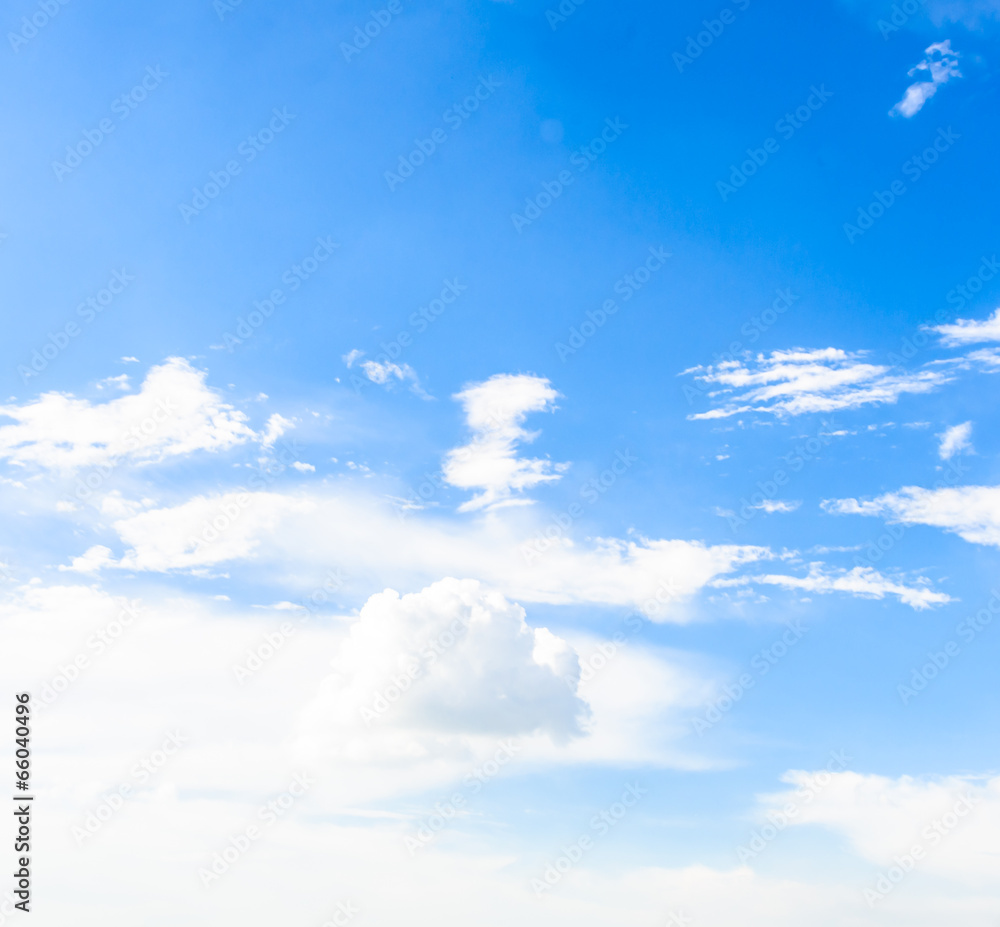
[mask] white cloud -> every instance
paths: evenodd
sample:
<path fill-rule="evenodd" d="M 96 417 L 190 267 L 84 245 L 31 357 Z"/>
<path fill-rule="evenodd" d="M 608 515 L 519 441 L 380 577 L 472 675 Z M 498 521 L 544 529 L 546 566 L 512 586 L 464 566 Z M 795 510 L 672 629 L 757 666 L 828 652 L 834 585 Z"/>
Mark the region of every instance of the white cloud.
<path fill-rule="evenodd" d="M 107 387 L 111 387 L 116 388 L 122 391 L 128 391 L 130 388 L 129 377 L 126 373 L 116 376 L 108 377 L 101 380 L 96 384 L 98 390 L 102 390 Z"/>
<path fill-rule="evenodd" d="M 922 610 L 951 601 L 951 597 L 946 594 L 933 591 L 929 586 L 929 581 L 922 577 L 918 578 L 916 585 L 907 585 L 884 576 L 870 567 L 856 567 L 850 570 L 828 570 L 820 563 L 811 563 L 808 575 L 803 577 L 781 574 L 765 574 L 715 580 L 712 585 L 720 587 L 748 585 L 775 585 L 804 592 L 824 594 L 842 592 L 863 598 L 882 599 L 887 595 L 897 596 L 902 603 L 918 610 Z"/>
<path fill-rule="evenodd" d="M 940 440 L 939 449 L 939 455 L 942 460 L 950 460 L 956 453 L 967 452 L 972 452 L 971 436 L 972 428 L 972 422 L 966 422 L 947 429 L 944 433 L 938 436 Z"/>
<path fill-rule="evenodd" d="M 994 372 L 1000 369 L 1000 348 L 988 348 L 970 352 L 965 358 L 973 364 L 979 365 L 980 369 L 989 372 Z"/>
<path fill-rule="evenodd" d="M 878 775 L 863 775 L 855 772 L 821 773 L 795 770 L 781 778 L 798 791 L 812 792 L 813 799 L 796 803 L 799 812 L 788 820 L 793 825 L 822 825 L 847 837 L 856 853 L 877 867 L 893 866 L 896 857 L 911 853 L 913 846 L 922 846 L 924 854 L 911 878 L 920 879 L 934 873 L 966 884 L 996 885 L 996 834 L 1000 824 L 1000 778 L 953 776 L 929 780 L 904 776 L 895 779 Z M 795 800 L 796 790 L 763 797 L 763 805 L 779 809 L 783 803 Z"/>
<path fill-rule="evenodd" d="M 149 370 L 140 392 L 98 404 L 63 393 L 49 392 L 26 404 L 0 406 L 0 416 L 14 419 L 14 424 L 0 426 L 0 457 L 20 466 L 32 465 L 67 472 L 88 466 L 105 465 L 125 459 L 138 463 L 151 463 L 201 450 L 214 451 L 226 450 L 255 436 L 246 423 L 246 416 L 221 400 L 217 392 L 205 386 L 205 372 L 195 370 L 185 359 L 172 358 Z"/>
<path fill-rule="evenodd" d="M 175 508 L 149 510 L 114 523 L 114 527 L 125 544 L 131 547 L 116 566 L 126 569 L 145 571 L 196 570 L 235 559 L 251 558 L 282 517 L 311 508 L 311 503 L 267 493 L 234 492 L 214 497 L 196 497 Z"/>
<path fill-rule="evenodd" d="M 958 319 L 955 323 L 936 326 L 932 329 L 940 334 L 945 345 L 951 347 L 981 342 L 1000 341 L 1000 309 L 996 309 L 990 317 L 984 320 Z"/>
<path fill-rule="evenodd" d="M 360 362 L 360 366 L 368 380 L 379 385 L 391 387 L 395 383 L 409 382 L 411 391 L 422 398 L 427 399 L 433 398 L 422 388 L 416 371 L 406 363 L 400 364 L 395 363 L 384 354 L 385 361 L 373 360 Z M 366 353 L 358 349 L 353 349 L 341 358 L 350 370 Z"/>
<path fill-rule="evenodd" d="M 103 567 L 113 564 L 112 550 L 104 546 L 96 545 L 87 550 L 84 554 L 73 559 L 69 566 L 62 565 L 58 568 L 62 571 L 71 571 L 83 573 L 95 573 Z"/>
<path fill-rule="evenodd" d="M 627 540 L 607 538 L 576 545 L 567 538 L 538 544 L 545 524 L 533 510 L 509 510 L 509 518 L 492 517 L 464 525 L 420 514 L 401 519 L 381 501 L 355 490 L 343 493 L 237 493 L 195 498 L 180 506 L 145 511 L 113 523 L 127 550 L 113 566 L 142 571 L 202 571 L 225 563 L 252 562 L 272 576 L 284 577 L 337 564 L 349 577 L 354 594 L 375 584 L 409 589 L 422 587 L 442 576 L 473 576 L 513 599 L 526 603 L 611 605 L 642 609 L 652 621 L 686 622 L 692 619 L 690 599 L 714 580 L 775 556 L 767 548 L 735 545 L 708 546 L 695 541 L 635 538 Z M 869 571 L 825 574 L 817 563 L 807 578 L 768 575 L 737 579 L 731 584 L 761 583 L 879 598 L 890 593 L 916 609 L 948 599 L 921 584 L 906 586 Z"/>
<path fill-rule="evenodd" d="M 416 919 L 416 923 L 552 924 L 669 923 L 673 912 L 706 927 L 802 927 L 986 924 L 996 910 L 995 851 L 998 781 L 954 777 L 932 780 L 839 775 L 824 782 L 808 805 L 794 794 L 823 773 L 793 772 L 783 778 L 788 790 L 761 800 L 761 812 L 796 802 L 800 813 L 791 821 L 840 833 L 875 873 L 911 847 L 910 836 L 942 819 L 965 789 L 980 801 L 891 899 L 891 908 L 865 911 L 856 860 L 840 851 L 793 843 L 807 834 L 782 832 L 772 853 L 790 852 L 811 863 L 786 879 L 763 867 L 658 866 L 665 844 L 627 841 L 627 858 L 615 836 L 579 863 L 540 901 L 528 883 L 581 831 L 592 834 L 586 818 L 618 797 L 624 782 L 638 781 L 657 802 L 662 781 L 643 768 L 602 777 L 581 820 L 575 805 L 567 816 L 564 836 L 539 839 L 534 828 L 521 832 L 526 791 L 519 786 L 514 801 L 488 804 L 464 789 L 468 804 L 420 855 L 410 857 L 402 840 L 494 752 L 498 737 L 450 734 L 443 724 L 461 693 L 489 699 L 489 678 L 498 678 L 501 692 L 524 672 L 541 686 L 541 705 L 494 715 L 502 725 L 541 718 L 557 731 L 569 711 L 548 688 L 545 661 L 519 623 L 516 607 L 472 597 L 481 635 L 468 642 L 485 666 L 457 665 L 454 677 L 441 671 L 412 720 L 444 732 L 428 753 L 375 762 L 386 753 L 362 740 L 359 752 L 306 770 L 316 784 L 206 892 L 197 872 L 250 824 L 261 825 L 258 809 L 285 788 L 295 770 L 290 723 L 328 673 L 331 653 L 343 658 L 346 689 L 358 682 L 342 621 L 300 621 L 290 612 L 241 613 L 231 603 L 153 596 L 123 632 L 115 624 L 125 603 L 92 586 L 23 587 L 0 601 L 0 675 L 7 691 L 30 690 L 37 705 L 57 674 L 83 652 L 88 663 L 38 720 L 40 760 L 34 772 L 49 811 L 35 820 L 36 836 L 46 850 L 47 905 L 44 923 L 100 924 L 148 921 L 149 900 L 165 881 L 176 887 L 161 913 L 197 927 L 238 921 L 251 927 L 277 921 L 321 924 L 343 899 L 360 907 L 365 923 L 393 923 Z M 698 698 L 698 678 L 680 679 L 638 647 L 616 656 L 579 695 L 593 706 L 592 731 L 560 747 L 545 736 L 529 741 L 508 770 L 548 796 L 546 774 L 561 757 L 588 761 L 588 745 L 599 744 L 594 761 L 654 763 L 648 728 L 632 727 L 645 706 L 651 715 Z M 353 656 L 383 658 L 393 647 L 378 640 L 377 627 L 401 633 L 404 647 L 420 641 L 418 627 L 441 628 L 436 603 L 420 594 L 409 612 L 398 598 L 372 604 L 388 613 L 353 621 L 369 623 Z M 120 782 L 133 785 L 133 794 L 82 848 L 71 833 Z M 288 621 L 295 630 L 251 680 L 238 685 L 230 670 Z M 160 744 L 167 731 L 182 731 L 186 744 L 144 784 L 129 771 Z M 79 880 L 100 880 L 109 870 L 120 874 L 121 891 L 80 902 Z M 614 831 L 657 823 L 657 806 L 643 804 Z M 337 877 L 317 886 L 314 861 L 320 857 Z M 484 849 L 483 827 L 504 836 Z M 647 755 L 630 752 L 645 739 Z"/>
<path fill-rule="evenodd" d="M 407 364 L 399 365 L 388 360 L 384 362 L 372 360 L 362 362 L 361 366 L 370 381 L 380 385 L 392 385 L 394 381 L 402 383 L 409 380 L 412 392 L 426 399 L 431 398 L 421 386 L 418 375 L 414 369 Z"/>
<path fill-rule="evenodd" d="M 796 511 L 802 504 L 800 500 L 792 501 L 783 501 L 779 500 L 765 499 L 756 507 L 764 511 L 769 514 L 778 513 L 790 513 Z"/>
<path fill-rule="evenodd" d="M 918 80 L 907 88 L 902 99 L 890 111 L 890 115 L 901 115 L 906 118 L 914 116 L 937 91 L 939 86 L 948 82 L 951 78 L 962 76 L 958 66 L 958 54 L 951 49 L 949 40 L 929 45 L 925 50 L 926 57 L 907 73 L 912 77 L 926 73 L 930 80 Z"/>
<path fill-rule="evenodd" d="M 482 489 L 481 493 L 461 506 L 459 511 L 470 511 L 531 502 L 518 494 L 539 484 L 558 480 L 568 464 L 552 464 L 549 460 L 517 458 L 517 445 L 532 441 L 538 435 L 527 431 L 521 426 L 527 414 L 553 410 L 558 394 L 547 379 L 535 376 L 498 374 L 484 382 L 470 385 L 454 397 L 462 403 L 473 439 L 469 444 L 449 451 L 442 468 L 447 482 L 462 489 Z"/>
<path fill-rule="evenodd" d="M 894 372 L 887 366 L 863 362 L 864 352 L 850 353 L 834 348 L 812 350 L 795 349 L 724 362 L 717 365 L 691 368 L 683 373 L 696 373 L 696 378 L 716 388 L 707 395 L 719 406 L 707 412 L 690 415 L 690 419 L 716 419 L 748 412 L 766 412 L 781 416 L 849 409 L 869 404 L 895 403 L 902 394 L 928 393 L 950 381 L 950 375 L 940 371 Z"/>
<path fill-rule="evenodd" d="M 370 496 L 355 486 L 347 491 L 321 490 L 307 493 L 239 492 L 197 497 L 177 506 L 147 510 L 112 524 L 127 549 L 115 566 L 140 571 L 201 570 L 229 562 L 251 561 L 278 577 L 336 564 L 344 569 L 356 591 L 387 585 L 405 589 L 419 588 L 445 575 L 476 577 L 518 601 L 556 604 L 587 603 L 648 608 L 652 620 L 686 621 L 689 617 L 684 603 L 715 577 L 771 555 L 766 548 L 734 545 L 707 546 L 691 540 L 601 539 L 577 546 L 567 539 L 544 540 L 542 514 L 528 509 L 507 510 L 508 518 L 490 517 L 465 524 L 421 514 L 402 519 L 383 500 Z"/>
<path fill-rule="evenodd" d="M 316 469 L 314 465 L 298 461 L 293 461 L 291 465 L 292 467 L 300 472 L 315 472 Z"/>
<path fill-rule="evenodd" d="M 269 417 L 264 431 L 260 437 L 261 446 L 266 449 L 271 448 L 278 439 L 290 429 L 294 427 L 294 423 L 275 412 Z"/>
<path fill-rule="evenodd" d="M 334 674 L 323 682 L 317 699 L 307 708 L 301 734 L 328 759 L 337 756 L 356 762 L 382 762 L 437 754 L 448 738 L 526 736 L 543 733 L 559 744 L 583 733 L 579 723 L 589 714 L 586 705 L 575 693 L 580 667 L 574 650 L 546 629 L 527 627 L 524 609 L 473 580 L 444 579 L 420 591 L 400 597 L 393 589 L 371 596 L 344 639 L 333 661 Z"/>
<path fill-rule="evenodd" d="M 966 486 L 952 488 L 928 489 L 917 487 L 905 487 L 894 493 L 885 494 L 870 501 L 859 501 L 853 498 L 823 501 L 822 505 L 825 510 L 837 514 L 853 514 L 884 517 L 894 522 L 910 525 L 922 524 L 937 527 L 958 535 L 971 543 L 1000 547 L 1000 486 Z"/>

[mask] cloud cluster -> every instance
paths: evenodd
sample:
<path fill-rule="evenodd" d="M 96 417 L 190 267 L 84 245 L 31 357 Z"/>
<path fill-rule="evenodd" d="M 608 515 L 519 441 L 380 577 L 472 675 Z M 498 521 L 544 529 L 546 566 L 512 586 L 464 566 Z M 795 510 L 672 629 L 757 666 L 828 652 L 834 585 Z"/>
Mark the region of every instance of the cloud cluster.
<path fill-rule="evenodd" d="M 707 395 L 717 403 L 717 408 L 688 417 L 692 419 L 716 419 L 749 412 L 767 412 L 779 417 L 856 408 L 866 405 L 895 403 L 902 395 L 928 393 L 950 381 L 950 375 L 941 371 L 927 369 L 913 372 L 897 372 L 890 367 L 864 362 L 864 352 L 849 353 L 837 348 L 820 349 L 791 349 L 726 361 L 714 366 L 699 366 L 683 372 L 695 374 L 697 379 L 715 388 Z"/>
<path fill-rule="evenodd" d="M 856 567 L 850 570 L 829 570 L 820 563 L 811 563 L 807 577 L 782 574 L 764 574 L 717 580 L 712 584 L 721 587 L 753 584 L 778 586 L 810 593 L 827 594 L 840 591 L 862 598 L 882 599 L 887 595 L 897 596 L 902 603 L 918 610 L 922 610 L 951 601 L 951 596 L 932 590 L 927 579 L 920 577 L 915 585 L 909 585 L 889 578 L 869 567 Z"/>
<path fill-rule="evenodd" d="M 33 466 L 64 472 L 126 460 L 139 464 L 156 462 L 201 451 L 222 451 L 254 438 L 256 434 L 246 425 L 247 417 L 222 400 L 218 393 L 205 385 L 206 375 L 181 358 L 169 358 L 162 364 L 150 369 L 138 393 L 95 404 L 66 393 L 50 392 L 22 405 L 0 405 L 0 416 L 13 420 L 13 424 L 0 425 L 0 458 L 21 467 Z"/>

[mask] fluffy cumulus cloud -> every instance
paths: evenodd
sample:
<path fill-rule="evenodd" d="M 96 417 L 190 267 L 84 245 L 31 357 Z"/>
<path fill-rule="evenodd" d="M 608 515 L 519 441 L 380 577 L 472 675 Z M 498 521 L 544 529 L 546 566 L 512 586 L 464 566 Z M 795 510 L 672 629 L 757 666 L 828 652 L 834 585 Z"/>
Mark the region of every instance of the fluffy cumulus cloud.
<path fill-rule="evenodd" d="M 558 480 L 566 465 L 552 464 L 549 460 L 518 458 L 517 453 L 518 444 L 532 441 L 538 435 L 524 429 L 522 425 L 527 414 L 552 410 L 558 394 L 547 379 L 535 376 L 501 374 L 481 383 L 470 385 L 454 397 L 461 402 L 473 437 L 469 444 L 450 451 L 445 460 L 443 470 L 447 483 L 463 489 L 482 491 L 460 507 L 460 512 L 530 502 L 519 494 L 541 483 Z"/>
<path fill-rule="evenodd" d="M 972 429 L 972 422 L 966 422 L 949 428 L 939 436 L 939 457 L 943 460 L 948 460 L 959 453 L 972 451 L 971 437 Z"/>
<path fill-rule="evenodd" d="M 922 610 L 951 601 L 951 596 L 932 590 L 929 581 L 921 576 L 913 585 L 889 578 L 869 567 L 856 567 L 850 570 L 829 570 L 820 563 L 812 563 L 807 576 L 799 576 L 784 574 L 764 574 L 717 580 L 712 584 L 718 587 L 748 585 L 773 585 L 809 593 L 826 594 L 836 592 L 845 593 L 864 598 L 882 599 L 887 595 L 895 596 L 903 603 L 917 610 Z"/>
<path fill-rule="evenodd" d="M 902 99 L 892 108 L 891 114 L 909 118 L 915 115 L 937 91 L 939 87 L 953 78 L 962 76 L 958 66 L 958 54 L 951 49 L 949 40 L 929 45 L 925 51 L 925 58 L 908 72 L 909 77 L 921 77 L 907 88 Z"/>
<path fill-rule="evenodd" d="M 991 316 L 984 320 L 958 319 L 954 323 L 938 326 L 933 329 L 941 335 L 944 344 L 949 347 L 962 346 L 969 344 L 996 341 L 1000 341 L 1000 309 L 996 309 Z"/>
<path fill-rule="evenodd" d="M 913 372 L 898 372 L 886 366 L 863 361 L 863 352 L 850 353 L 834 348 L 809 350 L 795 349 L 750 356 L 712 366 L 702 366 L 686 370 L 709 388 L 707 395 L 718 406 L 709 411 L 688 416 L 693 419 L 715 419 L 751 412 L 769 413 L 784 416 L 857 408 L 865 405 L 895 403 L 901 395 L 928 393 L 950 381 L 950 375 L 942 371 L 926 369 Z"/>
<path fill-rule="evenodd" d="M 951 488 L 929 489 L 918 487 L 905 487 L 894 493 L 887 493 L 867 502 L 852 498 L 823 501 L 823 509 L 836 514 L 852 514 L 882 517 L 901 524 L 934 526 L 956 534 L 971 543 L 1000 547 L 1000 486 L 965 486 Z"/>
<path fill-rule="evenodd" d="M 217 392 L 206 386 L 206 373 L 194 369 L 186 360 L 172 357 L 161 365 L 151 368 L 138 392 L 98 404 L 60 392 L 49 392 L 26 404 L 0 406 L 0 417 L 14 421 L 0 426 L 0 457 L 13 464 L 67 472 L 90 466 L 105 466 L 124 460 L 136 463 L 150 463 L 203 451 L 222 451 L 256 437 L 246 423 L 246 416 L 223 401 Z"/>
<path fill-rule="evenodd" d="M 333 674 L 323 683 L 319 696 L 307 710 L 303 734 L 333 755 L 357 761 L 394 761 L 426 757 L 448 747 L 449 739 L 521 737 L 543 734 L 559 744 L 582 734 L 581 724 L 589 709 L 576 694 L 580 671 L 577 655 L 566 642 L 544 628 L 529 628 L 522 608 L 473 580 L 444 579 L 419 592 L 401 596 L 391 589 L 370 597 L 333 660 Z"/>

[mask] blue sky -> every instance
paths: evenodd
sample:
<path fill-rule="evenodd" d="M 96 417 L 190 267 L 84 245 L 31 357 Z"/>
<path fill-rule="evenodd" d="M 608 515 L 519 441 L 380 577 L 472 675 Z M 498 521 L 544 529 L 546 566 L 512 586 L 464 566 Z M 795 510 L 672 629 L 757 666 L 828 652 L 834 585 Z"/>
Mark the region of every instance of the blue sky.
<path fill-rule="evenodd" d="M 421 922 L 701 924 L 995 924 L 1000 908 L 990 836 L 1000 814 L 994 741 L 1000 511 L 995 380 L 1000 368 L 1000 266 L 995 249 L 996 2 L 633 5 L 525 2 L 262 5 L 201 0 L 165 8 L 24 4 L 8 12 L 0 68 L 7 91 L 0 252 L 8 309 L 0 353 L 0 505 L 4 506 L 3 677 L 39 702 L 36 784 L 44 804 L 36 906 L 42 919 L 214 923 L 223 910 L 253 922 L 382 923 L 405 914 Z M 185 745 L 96 830 L 85 823 L 142 758 L 177 730 Z M 295 775 L 314 783 L 225 866 L 211 864 Z M 112 867 L 130 880 L 117 896 L 79 895 L 79 877 Z M 128 603 L 143 617 L 106 653 L 94 642 Z M 591 822 L 635 784 L 644 791 L 604 835 Z M 795 809 L 762 850 L 740 852 L 781 807 Z M 426 822 L 456 794 L 463 799 L 439 830 Z M 474 793 L 466 777 L 492 760 L 498 767 Z M 583 834 L 594 840 L 575 860 L 567 848 Z M 918 846 L 927 856 L 893 873 Z"/>

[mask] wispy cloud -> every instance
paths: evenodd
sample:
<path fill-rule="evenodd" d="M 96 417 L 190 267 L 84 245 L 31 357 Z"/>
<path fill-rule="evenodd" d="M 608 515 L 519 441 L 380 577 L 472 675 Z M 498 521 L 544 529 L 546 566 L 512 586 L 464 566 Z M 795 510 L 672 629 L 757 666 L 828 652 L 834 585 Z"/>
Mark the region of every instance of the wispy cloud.
<path fill-rule="evenodd" d="M 968 344 L 995 341 L 1000 341 L 1000 309 L 996 309 L 991 317 L 984 320 L 958 319 L 955 323 L 937 326 L 932 329 L 941 335 L 943 343 L 948 347 L 963 346 Z"/>
<path fill-rule="evenodd" d="M 882 599 L 887 595 L 897 596 L 902 603 L 918 610 L 922 610 L 951 601 L 951 596 L 931 589 L 928 580 L 920 576 L 913 585 L 889 578 L 869 567 L 856 567 L 848 571 L 826 568 L 822 563 L 811 563 L 807 576 L 798 576 L 783 574 L 766 574 L 719 579 L 713 582 L 714 586 L 776 585 L 784 588 L 819 594 L 841 592 L 864 598 Z"/>
<path fill-rule="evenodd" d="M 865 352 L 850 353 L 833 347 L 822 349 L 791 349 L 726 361 L 717 365 L 691 368 L 683 373 L 694 373 L 697 379 L 716 388 L 707 394 L 719 406 L 707 412 L 690 415 L 690 419 L 715 419 L 750 412 L 762 412 L 782 416 L 856 408 L 864 405 L 895 403 L 902 394 L 928 393 L 950 381 L 951 375 L 941 370 L 921 370 L 913 372 L 898 372 L 887 366 L 868 363 L 863 360 Z"/>
<path fill-rule="evenodd" d="M 865 502 L 850 498 L 824 501 L 821 506 L 830 513 L 885 517 L 896 522 L 909 525 L 919 524 L 937 527 L 958 535 L 971 543 L 1000 547 L 1000 486 L 970 486 L 936 489 L 928 489 L 910 486 Z"/>
<path fill-rule="evenodd" d="M 949 40 L 929 45 L 925 50 L 926 57 L 907 73 L 911 77 L 926 75 L 931 79 L 916 81 L 907 88 L 902 99 L 892 109 L 889 115 L 900 115 L 907 119 L 914 116 L 937 91 L 939 87 L 954 77 L 962 77 L 958 64 L 958 54 L 951 49 Z"/>
<path fill-rule="evenodd" d="M 433 399 L 420 384 L 419 377 L 414 369 L 406 363 L 398 364 L 388 359 L 383 361 L 375 360 L 362 361 L 365 352 L 358 349 L 353 349 L 342 358 L 349 369 L 357 365 L 361 368 L 369 381 L 378 385 L 390 387 L 396 383 L 409 383 L 412 392 L 424 399 Z"/>

